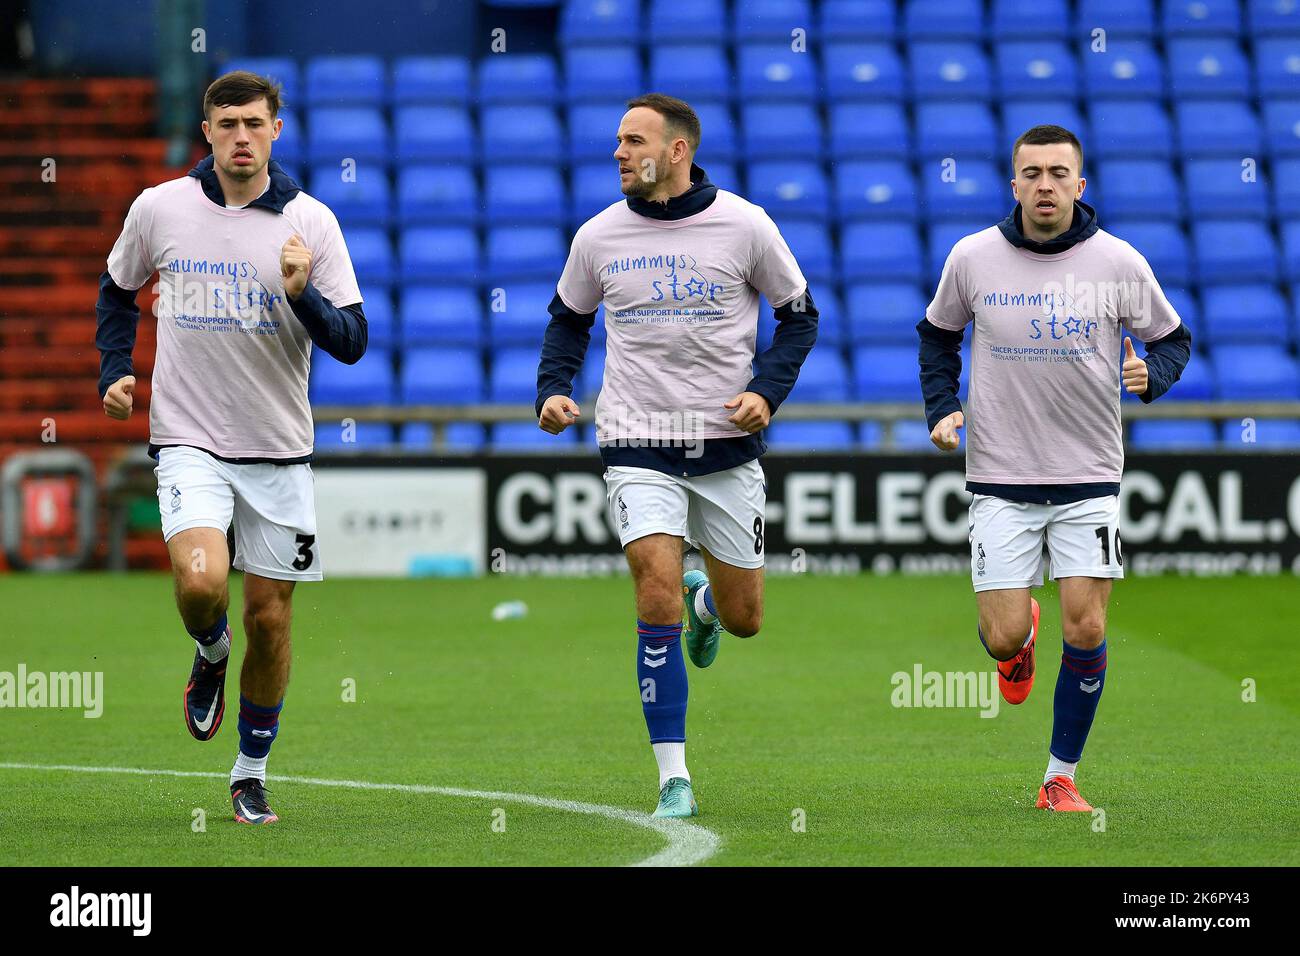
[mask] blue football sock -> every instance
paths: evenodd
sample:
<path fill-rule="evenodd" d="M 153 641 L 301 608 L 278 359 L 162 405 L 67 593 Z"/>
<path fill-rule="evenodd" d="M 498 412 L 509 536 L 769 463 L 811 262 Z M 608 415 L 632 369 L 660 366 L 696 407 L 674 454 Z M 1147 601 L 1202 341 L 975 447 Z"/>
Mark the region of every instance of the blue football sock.
<path fill-rule="evenodd" d="M 1050 754 L 1060 760 L 1076 764 L 1081 757 L 1094 718 L 1104 685 L 1107 662 L 1107 645 L 1104 639 L 1094 650 L 1083 650 L 1065 644 L 1054 699 L 1054 718 Z"/>
<path fill-rule="evenodd" d="M 283 705 L 283 701 L 273 707 L 265 707 L 254 704 L 241 694 L 238 722 L 238 730 L 240 738 L 239 752 L 251 758 L 261 759 L 267 757 L 273 742 L 278 733 L 279 715 Z"/>
<path fill-rule="evenodd" d="M 718 613 L 714 603 L 711 585 L 707 585 L 704 589 L 704 594 L 703 601 L 709 613 L 717 617 Z"/>
<path fill-rule="evenodd" d="M 206 629 L 198 630 L 187 628 L 188 633 L 200 644 L 204 646 L 210 646 L 220 640 L 224 634 L 228 624 L 227 613 L 223 612 L 215 624 Z"/>
<path fill-rule="evenodd" d="M 684 742 L 688 692 L 687 673 L 681 647 L 682 624 L 653 625 L 637 620 L 637 674 L 644 714 L 651 743 Z"/>

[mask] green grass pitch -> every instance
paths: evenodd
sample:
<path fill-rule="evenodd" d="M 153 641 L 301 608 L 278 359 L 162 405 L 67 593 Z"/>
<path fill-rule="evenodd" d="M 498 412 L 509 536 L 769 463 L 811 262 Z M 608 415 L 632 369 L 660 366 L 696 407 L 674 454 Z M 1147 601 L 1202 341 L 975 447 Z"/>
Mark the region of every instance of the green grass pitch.
<path fill-rule="evenodd" d="M 749 642 L 727 637 L 712 669 L 691 671 L 688 758 L 702 810 L 692 845 L 708 864 L 1296 865 L 1300 860 L 1300 809 L 1288 795 L 1300 771 L 1300 651 L 1295 640 L 1294 579 L 1133 579 L 1118 584 L 1111 607 L 1109 677 L 1079 777 L 1082 793 L 1105 812 L 1104 829 L 1087 814 L 1053 815 L 1032 808 L 1045 763 L 1061 634 L 1054 589 L 1043 590 L 1038 682 L 1028 702 L 985 720 L 973 709 L 904 709 L 891 706 L 892 673 L 990 670 L 975 635 L 973 598 L 967 578 L 771 578 L 764 632 Z M 657 781 L 637 695 L 630 582 L 626 580 L 332 580 L 298 587 L 293 674 L 270 770 L 273 775 L 505 792 L 645 812 L 653 809 Z M 673 843 L 672 822 L 658 832 L 624 818 L 486 796 L 269 782 L 280 825 L 258 829 L 233 823 L 224 778 L 4 768 L 0 863 L 25 865 L 490 864 L 607 865 L 646 861 Z M 226 723 L 214 741 L 198 744 L 184 730 L 180 702 L 193 648 L 179 624 L 166 575 L 0 577 L 0 671 L 104 671 L 105 710 L 98 720 L 70 710 L 0 709 L 0 763 L 160 769 L 225 775 L 237 747 L 237 684 L 228 681 Z M 526 619 L 493 622 L 491 606 L 514 598 L 529 603 Z M 1242 701 L 1245 678 L 1255 681 L 1257 701 Z M 237 623 L 232 679 L 242 650 L 241 628 Z M 355 680 L 356 702 L 343 701 L 346 679 Z M 196 833 L 195 810 L 205 811 L 206 826 Z"/>

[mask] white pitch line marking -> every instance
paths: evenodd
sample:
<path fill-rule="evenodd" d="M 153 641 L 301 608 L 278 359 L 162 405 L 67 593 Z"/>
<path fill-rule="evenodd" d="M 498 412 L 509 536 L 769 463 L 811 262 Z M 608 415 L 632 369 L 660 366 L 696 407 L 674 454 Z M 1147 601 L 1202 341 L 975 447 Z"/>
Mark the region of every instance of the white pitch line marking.
<path fill-rule="evenodd" d="M 501 791 L 482 791 L 452 787 L 268 775 L 268 782 L 368 790 L 383 790 L 517 803 L 602 817 L 635 825 L 659 833 L 669 844 L 658 853 L 629 865 L 636 866 L 692 866 L 706 861 L 716 853 L 721 843 L 720 836 L 707 828 L 689 821 L 660 819 L 644 812 L 598 804 Z M 0 769 L 229 779 L 227 773 L 120 767 L 101 767 L 0 762 Z"/>

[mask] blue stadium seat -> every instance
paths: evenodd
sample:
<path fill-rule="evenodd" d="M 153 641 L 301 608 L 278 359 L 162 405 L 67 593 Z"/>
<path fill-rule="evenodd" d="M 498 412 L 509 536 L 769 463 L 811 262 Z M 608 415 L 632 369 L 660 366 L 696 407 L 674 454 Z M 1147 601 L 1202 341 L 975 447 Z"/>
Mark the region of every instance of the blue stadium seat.
<path fill-rule="evenodd" d="M 1280 224 L 1282 240 L 1283 272 L 1292 283 L 1300 284 L 1300 222 L 1286 221 Z"/>
<path fill-rule="evenodd" d="M 1255 45 L 1255 55 L 1254 59 L 1257 94 L 1261 97 L 1295 97 L 1300 89 L 1300 36 L 1260 39 Z"/>
<path fill-rule="evenodd" d="M 691 103 L 701 124 L 701 144 L 695 161 L 711 171 L 711 165 L 720 162 L 730 162 L 737 157 L 737 130 L 731 111 L 724 102 L 703 101 Z"/>
<path fill-rule="evenodd" d="M 541 226 L 518 226 L 488 229 L 486 247 L 488 278 L 493 284 L 534 279 L 554 281 L 558 279 L 567 258 L 568 245 L 559 228 Z"/>
<path fill-rule="evenodd" d="M 892 423 L 891 440 L 887 449 L 882 437 L 876 444 L 879 450 L 912 453 L 922 452 L 939 454 L 939 450 L 934 445 L 930 439 L 930 429 L 924 420 L 916 419 L 904 419 Z M 964 448 L 965 437 L 963 432 L 959 432 L 959 438 Z"/>
<path fill-rule="evenodd" d="M 1198 280 L 1204 285 L 1235 282 L 1276 281 L 1278 270 L 1278 258 L 1275 244 L 1267 226 L 1261 222 L 1243 221 L 1211 221 L 1192 223 Z"/>
<path fill-rule="evenodd" d="M 1236 36 L 1241 28 L 1239 0 L 1166 0 L 1163 4 L 1162 31 L 1167 37 L 1198 36 Z"/>
<path fill-rule="evenodd" d="M 850 400 L 850 379 L 847 366 L 839 351 L 835 349 L 824 349 L 815 347 L 809 354 L 802 367 L 795 385 L 787 399 L 788 403 L 845 402 Z"/>
<path fill-rule="evenodd" d="M 435 56 L 410 56 L 397 59 L 392 68 L 392 97 L 395 107 L 432 104 L 463 104 L 469 101 L 472 87 L 470 62 L 467 57 L 451 55 Z"/>
<path fill-rule="evenodd" d="M 956 242 L 968 235 L 981 231 L 991 224 L 985 220 L 930 220 L 927 229 L 926 277 L 931 289 L 936 287 L 948 255 Z M 1008 201 L 1007 206 L 1009 210 L 1012 203 Z M 923 316 L 917 315 L 917 321 Z"/>
<path fill-rule="evenodd" d="M 1150 37 L 1155 31 L 1155 18 L 1152 0 L 1079 0 L 1076 6 L 1076 34 L 1082 37 L 1088 37 L 1093 29 L 1103 28 L 1109 37 Z"/>
<path fill-rule="evenodd" d="M 892 160 L 873 160 L 869 161 L 855 161 L 835 164 L 835 211 L 837 217 L 844 220 L 865 218 L 912 219 L 918 215 L 918 188 L 910 167 L 905 163 Z"/>
<path fill-rule="evenodd" d="M 1250 343 L 1285 344 L 1290 337 L 1290 310 L 1284 297 L 1272 285 L 1255 284 L 1251 285 L 1224 285 L 1207 287 L 1204 293 L 1203 340 L 1213 345 Z"/>
<path fill-rule="evenodd" d="M 739 194 L 743 193 L 739 173 L 735 163 L 709 160 L 709 164 L 705 170 L 709 177 L 710 182 L 725 190 Z"/>
<path fill-rule="evenodd" d="M 400 163 L 450 161 L 469 162 L 475 158 L 476 152 L 474 129 L 467 111 L 459 106 L 402 107 L 394 111 L 394 131 L 396 158 Z"/>
<path fill-rule="evenodd" d="M 381 108 L 386 105 L 388 97 L 388 76 L 384 61 L 380 57 L 363 55 L 327 55 L 309 58 L 305 72 L 308 103 L 312 106 L 359 106 Z"/>
<path fill-rule="evenodd" d="M 1256 37 L 1285 36 L 1300 35 L 1300 5 L 1291 3 L 1287 0 L 1247 0 L 1249 30 Z"/>
<path fill-rule="evenodd" d="M 471 422 L 452 422 L 445 425 L 443 451 L 458 452 L 468 452 L 479 451 L 486 443 L 486 428 L 482 424 Z M 402 448 L 415 451 L 435 451 L 435 430 L 433 424 L 426 422 L 407 422 L 398 428 L 398 443 Z"/>
<path fill-rule="evenodd" d="M 561 124 L 553 110 L 547 107 L 527 105 L 485 107 L 480 114 L 483 157 L 512 156 L 525 156 L 532 162 L 561 162 L 565 151 L 564 136 Z"/>
<path fill-rule="evenodd" d="M 844 421 L 783 421 L 765 430 L 764 439 L 769 447 L 776 450 L 838 452 L 851 451 L 857 443 L 852 424 Z"/>
<path fill-rule="evenodd" d="M 1214 374 L 1214 370 L 1209 361 L 1200 353 L 1194 352 L 1178 380 L 1160 401 L 1210 401 L 1214 399 L 1216 390 Z M 1140 401 L 1137 397 L 1124 392 L 1125 400 Z M 1135 348 L 1141 356 L 1145 354 L 1143 347 L 1135 342 Z"/>
<path fill-rule="evenodd" d="M 1002 104 L 1002 133 L 1001 148 L 1008 151 L 1021 134 L 1036 125 L 1045 124 L 1059 125 L 1075 133 L 1085 145 L 1088 155 L 1092 156 L 1092 146 L 1088 128 L 1082 115 L 1072 100 L 1009 101 Z"/>
<path fill-rule="evenodd" d="M 480 265 L 479 246 L 474 229 L 465 227 L 448 226 L 444 227 L 416 227 L 403 230 L 400 240 L 401 278 L 403 282 L 460 283 L 476 281 Z"/>
<path fill-rule="evenodd" d="M 312 111 L 309 123 L 308 156 L 313 165 L 330 163 L 337 164 L 346 157 L 360 162 L 384 163 L 388 161 L 389 147 L 388 128 L 379 110 L 364 108 L 319 108 Z"/>
<path fill-rule="evenodd" d="M 460 346 L 477 348 L 484 344 L 483 309 L 482 299 L 473 286 L 443 286 L 409 285 L 402 291 L 400 311 L 402 343 L 407 348 L 432 345 L 441 346 Z"/>
<path fill-rule="evenodd" d="M 536 225 L 562 223 L 569 211 L 565 186 L 558 167 L 522 163 L 505 165 L 490 164 L 485 168 L 484 201 L 485 217 L 494 225 L 518 222 Z"/>
<path fill-rule="evenodd" d="M 305 136 L 304 127 L 300 118 L 293 110 L 281 109 L 278 117 L 283 121 L 280 134 L 272 146 L 272 157 L 283 165 L 297 165 L 303 158 Z"/>
<path fill-rule="evenodd" d="M 280 83 L 282 107 L 286 105 L 296 108 L 304 104 L 298 99 L 301 91 L 300 72 L 296 61 L 288 57 L 236 57 L 227 61 L 222 69 L 222 73 L 242 70 L 251 72 Z"/>
<path fill-rule="evenodd" d="M 892 402 L 916 401 L 919 405 L 922 399 L 918 376 L 917 351 L 914 346 L 865 346 L 853 349 L 854 390 L 856 398 L 861 401 Z"/>
<path fill-rule="evenodd" d="M 984 27 L 984 13 L 982 0 L 908 0 L 903 9 L 902 34 L 911 42 L 935 40 L 956 40 L 978 42 L 983 39 Z"/>
<path fill-rule="evenodd" d="M 311 194 L 330 208 L 345 229 L 373 226 L 386 229 L 392 214 L 392 199 L 389 181 L 384 165 L 368 163 L 355 167 L 355 181 L 344 181 L 340 166 L 329 165 L 313 169 L 310 180 Z"/>
<path fill-rule="evenodd" d="M 365 449 L 387 447 L 393 443 L 393 429 L 390 424 L 379 422 L 355 422 L 347 426 L 340 423 L 322 423 L 314 425 L 314 448 L 319 451 L 357 451 Z"/>
<path fill-rule="evenodd" d="M 349 254 L 359 285 L 378 285 L 386 287 L 395 281 L 397 276 L 392 245 L 386 231 L 374 228 L 350 229 L 345 239 Z"/>
<path fill-rule="evenodd" d="M 1201 322 L 1202 312 L 1196 296 L 1185 286 L 1168 285 L 1160 287 L 1167 299 L 1185 325 L 1192 333 L 1198 344 L 1201 333 Z"/>
<path fill-rule="evenodd" d="M 884 43 L 837 43 L 827 43 L 823 52 L 823 88 L 830 102 L 849 100 L 862 100 L 873 102 L 902 99 L 904 94 L 904 74 L 902 61 L 892 45 Z"/>
<path fill-rule="evenodd" d="M 1253 441 L 1247 441 L 1247 430 L 1240 420 L 1229 420 L 1221 424 L 1220 438 L 1224 449 L 1255 450 L 1262 448 L 1295 448 L 1300 446 L 1300 420 L 1290 419 L 1268 419 L 1260 418 L 1254 420 L 1253 431 Z"/>
<path fill-rule="evenodd" d="M 601 103 L 585 103 L 573 106 L 568 110 L 569 148 L 568 154 L 570 164 L 598 160 L 603 160 L 611 169 L 615 167 L 612 157 L 617 147 L 617 133 L 622 117 L 627 111 L 624 100 L 615 100 Z"/>
<path fill-rule="evenodd" d="M 1188 100 L 1177 103 L 1175 107 L 1180 152 L 1185 156 L 1198 157 L 1217 156 L 1234 157 L 1240 162 L 1242 157 L 1259 155 L 1262 145 L 1262 132 L 1259 121 L 1251 107 L 1243 101 Z"/>
<path fill-rule="evenodd" d="M 916 42 L 909 47 L 909 65 L 913 94 L 918 99 L 989 99 L 992 92 L 992 71 L 987 58 L 979 45 L 972 43 L 944 42 Z"/>
<path fill-rule="evenodd" d="M 1277 160 L 1274 165 L 1274 189 L 1273 206 L 1275 215 L 1279 218 L 1300 218 L 1300 157 Z"/>
<path fill-rule="evenodd" d="M 1069 0 L 993 0 L 990 36 L 1001 39 L 1022 39 L 1040 41 L 1064 39 L 1069 35 Z"/>
<path fill-rule="evenodd" d="M 1266 345 L 1224 345 L 1215 349 L 1211 358 L 1217 381 L 1217 397 L 1224 400 L 1300 400 L 1300 364 L 1281 347 Z"/>
<path fill-rule="evenodd" d="M 650 0 L 647 22 L 649 46 L 652 51 L 663 44 L 697 42 L 703 37 L 722 39 L 727 36 L 726 0 L 694 0 L 688 15 L 683 15 L 682 5 L 674 0 Z M 662 91 L 662 87 L 651 82 L 652 88 Z"/>
<path fill-rule="evenodd" d="M 493 298 L 488 313 L 490 325 L 491 345 L 494 350 L 507 346 L 526 346 L 534 350 L 534 359 L 539 355 L 545 330 L 550 318 L 548 307 L 556 293 L 555 282 L 512 283 L 505 287 L 501 296 Z M 534 383 L 536 369 L 534 361 Z M 499 302 L 500 311 L 496 310 Z"/>
<path fill-rule="evenodd" d="M 1267 219 L 1270 213 L 1270 195 L 1269 186 L 1263 173 L 1257 172 L 1254 181 L 1244 181 L 1241 160 L 1237 158 L 1219 159 L 1191 159 L 1184 162 L 1188 208 L 1191 216 L 1201 218 L 1209 217 L 1242 219 L 1247 218 Z"/>
<path fill-rule="evenodd" d="M 1173 127 L 1168 114 L 1160 102 L 1153 99 L 1133 101 L 1111 100 L 1093 100 L 1088 107 L 1091 136 L 1087 143 L 1089 154 L 1098 158 L 1113 157 L 1121 159 L 1153 158 L 1170 160 L 1173 156 Z"/>
<path fill-rule="evenodd" d="M 572 192 L 570 201 L 569 222 L 574 228 L 612 204 L 623 200 L 615 166 L 608 162 L 588 162 L 572 168 Z"/>
<path fill-rule="evenodd" d="M 1170 162 L 1158 159 L 1141 159 L 1127 160 L 1117 158 L 1098 161 L 1096 168 L 1096 180 L 1089 179 L 1089 189 L 1100 187 L 1104 190 L 1110 207 L 1128 216 L 1162 220 L 1179 221 L 1184 214 L 1182 192 L 1179 179 Z"/>
<path fill-rule="evenodd" d="M 790 43 L 793 29 L 798 28 L 810 33 L 813 23 L 812 11 L 808 0 L 746 0 L 748 2 L 736 4 L 733 14 L 733 35 L 737 43 L 770 42 Z"/>
<path fill-rule="evenodd" d="M 794 52 L 788 38 L 784 44 L 760 44 L 740 46 L 737 51 L 738 96 L 743 103 L 756 100 L 794 100 L 807 101 L 817 95 L 817 72 L 813 55 L 808 52 Z"/>
<path fill-rule="evenodd" d="M 1085 89 L 1089 98 L 1103 97 L 1152 99 L 1162 97 L 1165 93 L 1164 63 L 1148 41 L 1111 39 L 1105 52 L 1085 53 L 1083 59 Z"/>
<path fill-rule="evenodd" d="M 1130 424 L 1128 445 L 1135 450 L 1165 450 L 1169 449 L 1202 450 L 1213 449 L 1217 444 L 1218 438 L 1214 423 L 1205 419 L 1170 420 L 1150 419 L 1138 419 Z"/>
<path fill-rule="evenodd" d="M 915 109 L 917 136 L 917 152 L 920 159 L 927 161 L 950 157 L 965 157 L 988 158 L 1002 152 L 1005 145 L 999 142 L 997 127 L 989 106 L 980 102 L 945 103 L 930 101 L 917 103 Z"/>
<path fill-rule="evenodd" d="M 534 404 L 537 392 L 536 384 L 539 356 L 537 348 L 506 348 L 493 351 L 489 376 L 488 401 L 495 403 L 523 403 L 530 407 Z M 536 431 L 536 424 L 531 425 Z"/>
<path fill-rule="evenodd" d="M 1250 75 L 1247 61 L 1235 39 L 1197 37 L 1171 40 L 1167 44 L 1171 92 L 1177 97 L 1247 97 L 1250 92 Z"/>
<path fill-rule="evenodd" d="M 741 110 L 743 154 L 748 161 L 780 159 L 798 159 L 821 160 L 823 148 L 823 130 L 818 113 L 810 103 L 763 102 L 745 105 Z"/>
<path fill-rule="evenodd" d="M 849 337 L 852 344 L 915 344 L 918 339 L 916 324 L 924 317 L 928 301 L 915 284 L 889 283 L 863 283 L 848 286 Z"/>
<path fill-rule="evenodd" d="M 829 111 L 830 134 L 829 151 L 831 158 L 836 161 L 860 158 L 877 158 L 908 159 L 911 148 L 911 133 L 909 123 L 901 106 L 896 103 L 864 103 L 850 102 L 833 104 Z"/>
<path fill-rule="evenodd" d="M 939 175 L 937 169 L 922 177 L 926 217 L 930 219 L 954 219 L 965 218 L 992 221 L 1003 219 L 1016 201 L 1010 194 L 1005 167 L 987 161 L 966 159 L 956 163 L 954 180 L 950 181 Z"/>
<path fill-rule="evenodd" d="M 843 228 L 841 245 L 843 281 L 919 281 L 921 277 L 921 245 L 915 229 L 911 224 L 886 223 L 852 223 Z"/>
<path fill-rule="evenodd" d="M 768 214 L 783 221 L 793 216 L 825 219 L 829 213 L 829 188 L 820 164 L 806 161 L 752 162 L 749 168 L 748 200 L 766 209 Z"/>
<path fill-rule="evenodd" d="M 402 226 L 419 225 L 475 225 L 479 216 L 479 190 L 470 166 L 457 164 L 436 166 L 419 165 L 403 167 L 398 174 L 397 199 L 397 217 Z"/>
<path fill-rule="evenodd" d="M 493 452 L 507 452 L 544 453 L 572 448 L 581 444 L 579 427 L 570 427 L 558 435 L 552 435 L 543 431 L 533 422 L 506 422 L 493 425 L 490 446 Z"/>
<path fill-rule="evenodd" d="M 603 45 L 613 43 L 638 43 L 642 40 L 640 0 L 569 0 L 564 4 L 559 23 L 559 36 L 562 46 L 569 47 L 584 45 Z"/>
<path fill-rule="evenodd" d="M 323 359 L 312 364 L 309 388 L 309 397 L 312 404 L 370 405 L 394 403 L 395 395 L 393 370 L 390 353 L 385 349 L 369 349 L 356 364 L 349 365 L 330 359 Z"/>
<path fill-rule="evenodd" d="M 1025 42 L 1006 42 L 997 44 L 995 55 L 1000 93 L 1004 99 L 1023 98 L 1040 99 L 1044 97 L 1067 99 L 1076 96 L 1079 83 L 1077 65 L 1073 55 L 1063 42 L 1047 42 L 1036 40 Z"/>
<path fill-rule="evenodd" d="M 796 220 L 780 224 L 781 233 L 796 259 L 804 276 L 811 283 L 826 283 L 834 281 L 838 276 L 835 266 L 833 247 L 827 227 L 820 223 Z"/>
<path fill-rule="evenodd" d="M 535 105 L 552 105 L 558 98 L 559 79 L 555 61 L 549 54 L 533 53 L 511 53 L 507 55 L 490 55 L 479 60 L 477 75 L 477 98 L 480 103 L 494 105 L 517 103 Z"/>
<path fill-rule="evenodd" d="M 698 100 L 728 100 L 732 94 L 732 74 L 724 48 L 716 45 L 666 46 L 651 46 L 649 84 L 652 89 L 670 94 L 691 102 Z M 682 22 L 689 23 L 693 17 L 681 17 Z"/>
<path fill-rule="evenodd" d="M 1300 156 L 1300 99 L 1267 101 L 1263 105 L 1264 124 L 1268 150 L 1275 156 Z"/>
<path fill-rule="evenodd" d="M 475 404 L 484 401 L 484 377 L 479 351 L 465 348 L 419 348 L 406 351 L 403 356 L 400 387 L 402 404 Z"/>
<path fill-rule="evenodd" d="M 565 52 L 565 96 L 570 103 L 607 100 L 612 96 L 628 98 L 640 95 L 644 88 L 641 60 L 638 47 L 633 44 L 626 45 L 578 47 Z"/>
<path fill-rule="evenodd" d="M 1185 234 L 1176 224 L 1168 222 L 1152 222 L 1148 220 L 1115 220 L 1107 223 L 1106 230 L 1133 245 L 1149 262 L 1160 284 L 1183 285 L 1189 284 L 1192 278 L 1191 252 Z"/>
<path fill-rule="evenodd" d="M 890 41 L 896 32 L 897 24 L 894 0 L 823 0 L 818 5 L 819 22 L 818 36 L 837 40 Z"/>
<path fill-rule="evenodd" d="M 397 343 L 397 331 L 395 327 L 392 300 L 386 287 L 360 287 L 367 327 L 367 348 L 388 349 Z"/>

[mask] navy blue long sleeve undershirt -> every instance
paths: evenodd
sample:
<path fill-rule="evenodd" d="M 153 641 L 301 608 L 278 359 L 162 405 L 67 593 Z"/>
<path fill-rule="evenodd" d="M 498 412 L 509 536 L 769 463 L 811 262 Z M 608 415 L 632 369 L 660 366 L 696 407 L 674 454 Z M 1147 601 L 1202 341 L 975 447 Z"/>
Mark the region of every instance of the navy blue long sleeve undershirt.
<path fill-rule="evenodd" d="M 784 305 L 773 310 L 778 323 L 772 342 L 755 360 L 755 373 L 745 390 L 764 396 L 774 414 L 788 396 L 795 384 L 801 368 L 817 339 L 819 314 L 808 288 L 803 293 Z"/>
<path fill-rule="evenodd" d="M 102 399 L 110 386 L 124 376 L 133 374 L 132 352 L 135 342 L 139 313 L 136 297 L 138 290 L 125 290 L 114 282 L 109 272 L 105 271 L 100 278 L 98 299 L 96 304 L 97 326 L 95 343 L 100 355 L 99 395 Z"/>
<path fill-rule="evenodd" d="M 360 303 L 339 307 L 334 306 L 309 280 L 297 300 L 287 299 L 292 311 L 305 328 L 315 345 L 345 364 L 355 364 L 365 353 L 368 342 L 368 325 Z"/>
<path fill-rule="evenodd" d="M 574 380 L 583 363 L 590 340 L 590 331 L 594 324 L 596 312 L 580 313 L 571 310 L 562 300 L 557 292 L 548 307 L 551 318 L 546 329 L 538 368 L 535 412 L 539 416 L 546 399 L 554 395 L 571 396 Z"/>

